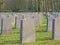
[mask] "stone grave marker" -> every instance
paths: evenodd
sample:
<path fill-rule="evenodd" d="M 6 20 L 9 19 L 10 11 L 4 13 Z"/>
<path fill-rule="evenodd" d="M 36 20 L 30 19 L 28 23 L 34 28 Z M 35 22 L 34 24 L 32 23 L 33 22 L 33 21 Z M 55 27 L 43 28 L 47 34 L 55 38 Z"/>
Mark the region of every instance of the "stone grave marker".
<path fill-rule="evenodd" d="M 52 19 L 50 17 L 48 20 L 48 32 L 52 31 Z"/>
<path fill-rule="evenodd" d="M 31 13 L 30 17 L 31 16 L 33 17 L 31 18 L 35 21 L 34 22 L 35 27 L 39 27 L 39 17 L 38 13 Z"/>
<path fill-rule="evenodd" d="M 34 16 L 35 18 L 34 19 L 35 27 L 39 27 L 40 23 L 39 22 L 39 16 L 36 12 Z"/>
<path fill-rule="evenodd" d="M 52 24 L 53 16 L 50 16 L 52 15 L 48 13 L 49 17 L 48 18 L 48 32 L 50 32 L 51 31 L 52 33 Z"/>
<path fill-rule="evenodd" d="M 42 20 L 44 17 L 42 12 L 41 12 L 39 13 L 38 14 L 39 20 L 39 24 L 41 24 L 43 20 Z"/>
<path fill-rule="evenodd" d="M 54 36 L 55 41 L 56 40 L 60 40 L 60 16 L 57 16 L 59 17 L 55 19 L 55 25 Z"/>
<path fill-rule="evenodd" d="M 11 16 L 10 17 L 9 13 L 2 13 L 1 16 L 3 20 L 2 27 L 2 34 L 8 34 L 12 32 L 12 27 Z"/>
<path fill-rule="evenodd" d="M 1 33 L 1 14 L 0 16 L 0 35 Z"/>
<path fill-rule="evenodd" d="M 12 25 L 16 24 L 15 23 L 15 15 L 16 14 L 12 13 L 11 14 Z"/>
<path fill-rule="evenodd" d="M 20 13 L 16 13 L 15 20 L 15 22 L 16 28 L 20 28 L 20 20 L 21 20 L 23 15 Z"/>
<path fill-rule="evenodd" d="M 22 27 L 20 29 L 20 33 L 21 31 L 20 35 L 20 42 L 23 43 L 28 43 L 36 41 L 35 40 L 35 30 L 34 21 L 30 15 L 28 15 L 24 16 L 24 19 L 20 20 L 24 22 L 22 23 L 21 24 Z M 23 30 L 21 30 L 21 29 L 22 29 Z"/>
<path fill-rule="evenodd" d="M 52 16 L 51 14 L 52 22 L 52 40 L 59 40 L 60 36 L 59 38 L 59 27 L 60 23 L 59 25 L 60 21 L 59 23 L 60 17 L 57 12 L 53 12 Z"/>

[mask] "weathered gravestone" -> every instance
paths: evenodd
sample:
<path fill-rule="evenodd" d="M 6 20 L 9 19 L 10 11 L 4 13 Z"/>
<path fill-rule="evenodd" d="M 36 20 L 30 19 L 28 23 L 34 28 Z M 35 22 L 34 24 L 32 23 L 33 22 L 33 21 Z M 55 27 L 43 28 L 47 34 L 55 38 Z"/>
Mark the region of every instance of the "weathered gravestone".
<path fill-rule="evenodd" d="M 1 14 L 0 16 L 0 35 L 1 33 Z"/>
<path fill-rule="evenodd" d="M 12 27 L 11 16 L 10 17 L 9 13 L 1 13 L 2 21 L 2 34 L 8 34 L 12 32 Z"/>
<path fill-rule="evenodd" d="M 60 40 L 60 16 L 59 14 L 58 18 L 55 19 L 55 25 L 54 36 L 55 41 L 56 40 Z"/>
<path fill-rule="evenodd" d="M 12 25 L 16 24 L 15 23 L 15 15 L 16 14 L 12 13 L 11 13 L 10 17 L 11 15 Z"/>
<path fill-rule="evenodd" d="M 21 20 L 23 15 L 21 14 L 23 13 L 15 13 L 15 24 L 16 28 L 20 28 L 20 20 Z"/>
<path fill-rule="evenodd" d="M 29 14 L 32 18 L 34 21 L 34 23 L 35 27 L 39 27 L 40 24 L 39 19 L 39 14 L 36 12 L 37 13 L 33 12 Z"/>
<path fill-rule="evenodd" d="M 33 16 L 32 16 L 34 20 L 34 23 L 35 27 L 39 27 L 40 23 L 39 22 L 39 17 L 38 13 L 32 13 Z"/>
<path fill-rule="evenodd" d="M 21 24 L 20 33 L 21 31 L 20 36 L 20 43 L 25 43 L 34 42 L 35 40 L 35 32 L 34 28 L 35 30 L 34 21 L 30 15 L 25 15 L 27 16 L 22 16 L 25 18 L 21 20 Z"/>
<path fill-rule="evenodd" d="M 45 15 L 47 20 L 45 21 L 47 21 L 46 24 L 46 30 L 47 32 L 51 31 L 52 33 L 52 21 L 54 16 L 50 14 L 52 13 L 50 12 L 49 12 Z"/>
<path fill-rule="evenodd" d="M 39 24 L 43 23 L 42 22 L 42 18 L 43 20 L 44 16 L 42 12 L 40 12 L 39 14 L 38 12 Z"/>
<path fill-rule="evenodd" d="M 48 20 L 48 32 L 51 31 L 52 31 L 52 19 L 50 17 Z"/>
<path fill-rule="evenodd" d="M 14 17 L 13 21 L 14 19 L 13 23 L 15 27 L 15 30 L 17 28 L 17 24 L 20 24 L 18 23 L 17 23 L 18 17 L 17 13 L 13 13 Z"/>
<path fill-rule="evenodd" d="M 52 24 L 53 16 L 50 16 L 52 15 L 48 13 L 48 17 L 49 15 L 48 20 L 48 32 L 50 32 L 51 31 L 52 33 Z"/>
<path fill-rule="evenodd" d="M 56 12 L 52 12 L 51 19 L 52 17 L 52 40 L 60 39 L 59 38 L 58 34 L 59 36 L 58 32 L 59 34 L 58 30 L 59 32 L 59 26 L 58 28 L 59 24 L 59 20 L 60 18 L 58 17 L 58 13 Z M 57 37 L 58 37 L 58 38 L 57 39 Z"/>

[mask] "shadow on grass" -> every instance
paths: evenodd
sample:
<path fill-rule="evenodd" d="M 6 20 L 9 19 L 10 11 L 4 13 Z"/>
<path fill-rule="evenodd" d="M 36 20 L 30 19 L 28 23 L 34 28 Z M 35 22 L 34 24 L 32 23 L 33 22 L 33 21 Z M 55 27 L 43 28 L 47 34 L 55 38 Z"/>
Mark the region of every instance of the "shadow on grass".
<path fill-rule="evenodd" d="M 21 32 L 13 32 L 13 34 L 19 34 Z"/>
<path fill-rule="evenodd" d="M 8 44 L 20 44 L 20 40 L 13 40 L 9 41 L 5 41 L 1 44 L 5 44 L 3 43 Z"/>
<path fill-rule="evenodd" d="M 46 37 L 44 38 L 37 38 L 36 41 L 41 41 L 48 40 L 52 40 L 52 38 Z"/>
<path fill-rule="evenodd" d="M 46 29 L 37 29 L 36 32 L 46 32 Z"/>
<path fill-rule="evenodd" d="M 46 32 L 46 27 L 44 26 L 40 26 L 40 27 L 36 29 L 36 32 Z"/>
<path fill-rule="evenodd" d="M 35 32 L 47 32 L 43 30 L 41 30 L 43 31 L 38 30 L 38 31 Z"/>

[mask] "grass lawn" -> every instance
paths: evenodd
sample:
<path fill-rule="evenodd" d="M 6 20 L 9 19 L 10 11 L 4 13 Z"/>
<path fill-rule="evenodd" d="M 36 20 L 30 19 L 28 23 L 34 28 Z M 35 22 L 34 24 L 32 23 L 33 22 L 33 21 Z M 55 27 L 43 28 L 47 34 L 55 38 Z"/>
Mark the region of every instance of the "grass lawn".
<path fill-rule="evenodd" d="M 20 30 L 18 29 L 13 29 L 11 34 L 6 34 L 8 35 L 4 34 L 0 35 L 0 45 L 60 45 L 60 40 L 52 40 L 51 36 L 52 36 L 51 32 L 46 32 L 45 28 L 46 30 L 46 21 L 45 23 L 46 20 L 44 18 L 42 22 L 44 23 L 41 23 L 40 27 L 35 29 L 36 33 L 35 31 L 36 37 L 36 41 L 31 43 L 25 43 L 21 44 L 19 43 L 20 39 Z"/>

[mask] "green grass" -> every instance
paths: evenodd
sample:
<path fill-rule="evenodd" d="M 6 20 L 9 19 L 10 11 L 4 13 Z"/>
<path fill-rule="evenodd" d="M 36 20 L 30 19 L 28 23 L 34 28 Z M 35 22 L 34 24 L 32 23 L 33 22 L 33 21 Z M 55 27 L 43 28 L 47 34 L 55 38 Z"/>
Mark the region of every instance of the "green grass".
<path fill-rule="evenodd" d="M 21 44 L 19 43 L 20 39 L 20 30 L 18 29 L 13 29 L 11 34 L 6 34 L 8 35 L 4 34 L 0 35 L 0 45 L 60 45 L 60 40 L 52 40 L 52 33 L 50 32 L 46 32 L 45 28 L 46 30 L 46 20 L 41 21 L 44 23 L 41 23 L 40 27 L 35 29 L 36 39 L 36 41 L 31 43 L 25 43 Z M 45 18 L 44 17 L 44 19 L 45 19 Z"/>

